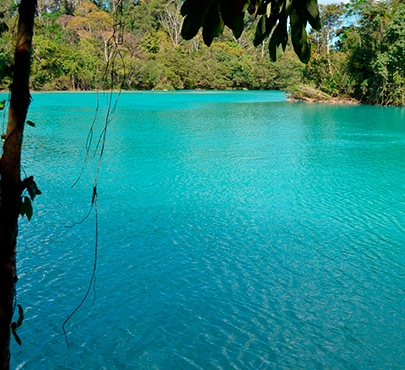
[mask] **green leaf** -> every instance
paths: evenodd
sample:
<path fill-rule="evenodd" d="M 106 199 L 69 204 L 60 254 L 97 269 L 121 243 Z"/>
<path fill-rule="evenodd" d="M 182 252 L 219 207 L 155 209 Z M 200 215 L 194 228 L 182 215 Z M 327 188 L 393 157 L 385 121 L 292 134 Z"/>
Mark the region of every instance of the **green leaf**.
<path fill-rule="evenodd" d="M 287 31 L 285 26 L 286 25 L 281 22 L 279 22 L 274 30 L 272 35 L 271 36 L 269 44 L 269 51 L 271 60 L 274 62 L 281 56 L 285 49 L 287 42 L 288 38 Z"/>
<path fill-rule="evenodd" d="M 236 13 L 234 27 L 232 30 L 234 35 L 236 39 L 239 39 L 244 29 L 244 13 L 238 13 L 237 15 Z"/>
<path fill-rule="evenodd" d="M 293 0 L 285 0 L 285 13 L 288 15 L 290 15 L 293 9 Z"/>
<path fill-rule="evenodd" d="M 22 344 L 22 342 L 18 335 L 16 331 L 17 325 L 15 322 L 12 322 L 11 327 L 12 335 L 13 333 L 14 338 L 19 345 L 21 346 Z"/>
<path fill-rule="evenodd" d="M 0 110 L 3 110 L 5 107 L 6 100 L 1 100 L 0 103 Z"/>
<path fill-rule="evenodd" d="M 36 126 L 35 123 L 29 120 L 27 120 L 26 123 L 30 126 L 35 127 Z"/>
<path fill-rule="evenodd" d="M 219 2 L 214 2 L 206 15 L 205 22 L 203 26 L 203 33 L 202 31 L 204 43 L 208 46 L 210 46 L 214 38 L 220 36 L 223 32 L 224 27 L 224 23 L 220 15 L 219 6 Z"/>
<path fill-rule="evenodd" d="M 201 23 L 198 15 L 192 15 L 188 14 L 185 18 L 183 22 L 181 33 L 181 35 L 185 40 L 189 40 L 196 36 L 202 24 Z"/>
<path fill-rule="evenodd" d="M 259 19 L 258 24 L 257 22 L 254 39 L 253 41 L 255 47 L 261 44 L 265 38 L 266 36 L 266 29 L 267 31 L 266 24 L 266 16 L 262 15 Z"/>
<path fill-rule="evenodd" d="M 301 18 L 297 12 L 295 11 L 294 10 L 290 16 L 291 34 L 292 44 L 298 46 L 302 41 L 302 23 Z"/>
<path fill-rule="evenodd" d="M 39 195 L 43 193 L 38 189 L 38 188 L 35 182 L 36 181 L 31 180 L 29 183 L 28 181 L 27 190 L 32 201 L 35 199 L 36 195 Z"/>
<path fill-rule="evenodd" d="M 299 56 L 302 63 L 303 63 L 307 64 L 309 61 L 311 57 L 311 45 L 308 41 L 304 41 L 301 50 L 301 56 Z M 306 33 L 306 30 L 305 29 L 302 31 Z"/>
<path fill-rule="evenodd" d="M 275 26 L 277 21 L 277 17 L 273 16 L 269 18 L 267 18 L 264 14 L 259 20 L 259 21 L 256 28 L 255 35 L 253 43 L 254 43 L 254 47 L 259 45 L 270 35 L 273 30 Z"/>
<path fill-rule="evenodd" d="M 17 306 L 18 308 L 18 312 L 19 316 L 17 322 L 17 327 L 20 327 L 21 326 L 24 319 L 24 314 L 22 306 L 18 304 Z"/>
<path fill-rule="evenodd" d="M 186 0 L 182 5 L 180 10 L 181 14 L 183 17 L 190 13 L 192 10 L 196 2 L 198 1 L 194 0 Z"/>
<path fill-rule="evenodd" d="M 186 16 L 183 22 L 181 31 L 181 35 L 185 40 L 189 40 L 196 36 L 199 30 L 203 25 L 205 21 L 206 16 L 214 0 L 203 1 L 195 0 L 186 0 L 181 9 L 181 14 L 185 14 Z"/>
<path fill-rule="evenodd" d="M 306 31 L 305 23 L 297 12 L 294 10 L 290 16 L 291 32 L 291 36 L 293 47 L 295 52 L 299 58 L 303 63 L 308 63 L 311 55 L 311 50 Z"/>
<path fill-rule="evenodd" d="M 220 6 L 221 16 L 226 26 L 230 28 L 233 32 L 235 37 L 238 39 L 243 31 L 244 25 L 244 12 L 236 11 L 234 6 L 236 5 L 234 0 L 220 0 Z"/>
<path fill-rule="evenodd" d="M 321 28 L 321 24 L 320 20 L 318 4 L 317 0 L 307 0 L 307 4 L 306 7 L 308 14 L 308 18 L 307 16 L 308 21 L 313 28 L 319 31 Z"/>
<path fill-rule="evenodd" d="M 29 222 L 31 219 L 33 214 L 33 210 L 31 201 L 29 197 L 25 196 L 24 195 L 24 199 L 21 205 L 20 212 L 20 214 L 23 218 L 25 214 Z"/>

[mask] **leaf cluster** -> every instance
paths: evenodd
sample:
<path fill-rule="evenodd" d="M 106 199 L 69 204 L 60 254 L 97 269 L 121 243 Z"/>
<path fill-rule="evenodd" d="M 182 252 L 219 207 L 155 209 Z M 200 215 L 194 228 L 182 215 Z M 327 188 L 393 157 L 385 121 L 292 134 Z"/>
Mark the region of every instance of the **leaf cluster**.
<path fill-rule="evenodd" d="M 39 195 L 43 193 L 38 189 L 37 185 L 34 180 L 33 176 L 29 176 L 31 177 L 26 178 L 23 180 L 21 185 L 23 190 L 27 190 L 29 196 L 24 196 L 21 205 L 20 210 L 20 214 L 22 217 L 25 216 L 27 217 L 28 221 L 30 221 L 32 217 L 33 213 L 32 203 L 37 195 Z"/>
<path fill-rule="evenodd" d="M 236 39 L 241 36 L 245 25 L 245 13 L 254 14 L 258 19 L 253 43 L 256 47 L 270 36 L 268 48 L 271 60 L 276 61 L 286 48 L 288 40 L 288 19 L 291 30 L 291 40 L 295 52 L 302 62 L 307 63 L 311 55 L 311 49 L 307 33 L 307 24 L 311 25 L 314 29 L 319 30 L 321 26 L 317 0 L 227 0 L 210 0 L 206 1 L 192 0 L 187 0 L 182 4 L 181 14 L 185 17 L 181 33 L 184 39 L 189 40 L 196 36 L 201 27 L 204 43 L 209 46 L 215 37 L 222 35 L 225 26 L 231 29 Z"/>

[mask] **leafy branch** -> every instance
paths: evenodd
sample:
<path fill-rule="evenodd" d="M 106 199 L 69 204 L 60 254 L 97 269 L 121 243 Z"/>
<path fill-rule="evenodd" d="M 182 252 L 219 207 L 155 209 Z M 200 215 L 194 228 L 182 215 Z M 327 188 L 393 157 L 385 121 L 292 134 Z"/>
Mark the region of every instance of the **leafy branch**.
<path fill-rule="evenodd" d="M 231 29 L 237 40 L 241 35 L 245 26 L 244 19 L 246 10 L 249 14 L 259 16 L 253 45 L 257 46 L 270 36 L 269 47 L 271 60 L 276 61 L 285 50 L 288 39 L 288 32 L 287 21 L 290 20 L 291 36 L 293 46 L 295 52 L 302 62 L 307 63 L 311 55 L 311 48 L 306 29 L 308 22 L 315 30 L 320 30 L 321 25 L 320 20 L 317 0 L 304 0 L 300 1 L 288 0 L 210 0 L 206 1 L 194 0 L 186 0 L 181 7 L 181 14 L 185 17 L 182 28 L 181 34 L 184 39 L 189 40 L 195 37 L 201 27 L 204 43 L 209 47 L 214 38 L 222 35 L 225 26 Z"/>

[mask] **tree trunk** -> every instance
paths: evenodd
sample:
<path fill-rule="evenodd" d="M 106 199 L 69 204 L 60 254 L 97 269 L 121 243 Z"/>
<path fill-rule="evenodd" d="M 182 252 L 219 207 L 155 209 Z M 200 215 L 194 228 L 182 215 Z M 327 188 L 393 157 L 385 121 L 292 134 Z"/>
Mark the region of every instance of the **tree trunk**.
<path fill-rule="evenodd" d="M 31 50 L 35 11 L 37 0 L 21 0 L 19 7 L 19 17 L 14 60 L 13 82 L 11 88 L 11 94 L 7 130 L 2 156 L 0 162 L 0 283 L 0 369 L 9 369 L 10 363 L 10 331 L 15 302 L 15 285 L 17 280 L 16 267 L 16 249 L 18 229 L 18 219 L 21 206 L 21 196 L 23 188 L 20 176 L 20 169 L 21 151 L 24 126 L 30 102 L 29 82 L 31 55 Z"/>

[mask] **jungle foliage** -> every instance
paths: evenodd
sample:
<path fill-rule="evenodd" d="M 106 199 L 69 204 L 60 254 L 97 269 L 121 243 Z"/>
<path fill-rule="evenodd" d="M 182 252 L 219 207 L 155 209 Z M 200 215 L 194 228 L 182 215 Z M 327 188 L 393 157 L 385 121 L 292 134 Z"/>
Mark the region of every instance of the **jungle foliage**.
<path fill-rule="evenodd" d="M 386 105 L 405 105 L 405 4 L 400 0 L 379 1 L 365 0 L 352 0 L 350 3 L 324 6 L 320 6 L 322 27 L 320 32 L 311 32 L 310 39 L 314 46 L 311 59 L 304 71 L 304 84 L 309 85 L 333 97 L 343 97 L 352 98 L 367 104 Z"/>
<path fill-rule="evenodd" d="M 278 63 L 271 63 L 266 43 L 261 41 L 256 48 L 252 42 L 255 36 L 255 16 L 248 13 L 243 22 L 244 30 L 238 39 L 228 28 L 208 47 L 203 43 L 207 36 L 205 30 L 189 41 L 181 37 L 183 17 L 180 12 L 182 2 L 178 0 L 144 0 L 119 2 L 119 10 L 116 2 L 39 0 L 35 29 L 33 62 L 31 74 L 32 88 L 36 90 L 88 90 L 109 88 L 103 75 L 107 64 L 111 62 L 114 49 L 118 47 L 122 61 L 115 66 L 116 81 L 121 81 L 125 76 L 122 88 L 130 90 L 165 89 L 283 89 L 300 81 L 303 67 L 293 50 L 292 46 L 286 45 L 286 51 Z M 8 68 L 12 61 L 11 50 L 12 35 L 8 31 L 0 38 L 0 88 L 6 90 L 11 80 Z M 5 21 L 12 31 L 17 11 L 10 0 L 1 0 Z M 114 32 L 118 24 L 121 28 L 120 33 Z"/>
<path fill-rule="evenodd" d="M 89 90 L 110 88 L 105 79 L 104 73 L 118 47 L 121 63 L 114 65 L 115 81 L 124 81 L 123 85 L 113 86 L 129 90 L 172 89 L 281 89 L 295 91 L 301 86 L 307 86 L 301 91 L 320 91 L 316 96 L 352 98 L 366 103 L 388 105 L 405 105 L 405 5 L 399 0 L 378 1 L 368 0 L 353 0 L 347 4 L 320 5 L 320 19 L 316 0 L 300 1 L 283 0 L 261 1 L 211 0 L 207 1 L 153 0 L 92 1 L 86 0 L 39 0 L 36 20 L 31 84 L 34 90 Z M 0 39 L 0 89 L 7 90 L 11 81 L 10 72 L 13 29 L 16 22 L 16 6 L 14 0 L 0 0 L 0 21 L 11 31 L 2 33 Z M 237 12 L 229 13 L 230 5 L 235 4 Z"/>

